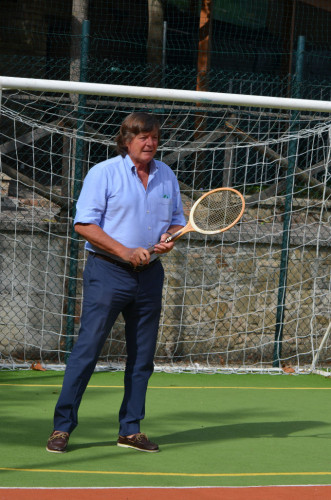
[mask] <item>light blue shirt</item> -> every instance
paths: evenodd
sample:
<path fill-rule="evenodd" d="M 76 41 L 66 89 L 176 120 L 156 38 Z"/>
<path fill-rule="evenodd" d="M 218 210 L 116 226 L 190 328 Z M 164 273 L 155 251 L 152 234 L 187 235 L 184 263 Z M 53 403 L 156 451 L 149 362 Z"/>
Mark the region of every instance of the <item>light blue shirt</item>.
<path fill-rule="evenodd" d="M 143 185 L 136 172 L 136 168 L 128 155 L 124 158 L 119 156 L 102 162 L 96 165 L 90 170 L 85 178 L 81 193 L 77 202 L 74 224 L 79 223 L 88 223 L 98 225 L 110 236 L 128 248 L 134 248 L 139 247 L 148 248 L 157 243 L 162 233 L 166 232 L 170 225 L 180 225 L 185 226 L 186 222 L 184 216 L 178 181 L 175 175 L 168 165 L 158 160 L 151 160 L 147 189 Z M 106 253 L 86 241 L 85 249 L 100 253 Z"/>

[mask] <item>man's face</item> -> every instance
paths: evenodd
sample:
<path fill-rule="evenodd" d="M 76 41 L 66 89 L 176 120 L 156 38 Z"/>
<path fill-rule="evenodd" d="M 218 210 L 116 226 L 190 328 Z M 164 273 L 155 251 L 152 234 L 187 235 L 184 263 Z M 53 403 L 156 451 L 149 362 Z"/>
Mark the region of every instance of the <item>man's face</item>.
<path fill-rule="evenodd" d="M 142 166 L 147 166 L 154 156 L 157 150 L 158 144 L 158 132 L 155 128 L 152 132 L 143 132 L 135 136 L 131 141 L 127 143 L 128 153 L 130 157 L 134 163 L 137 167 Z"/>

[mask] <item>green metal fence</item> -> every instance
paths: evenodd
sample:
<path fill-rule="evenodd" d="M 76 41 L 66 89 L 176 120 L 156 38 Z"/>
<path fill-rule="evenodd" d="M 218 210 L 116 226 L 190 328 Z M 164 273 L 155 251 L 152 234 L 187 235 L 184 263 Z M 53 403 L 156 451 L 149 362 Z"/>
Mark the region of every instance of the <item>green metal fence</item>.
<path fill-rule="evenodd" d="M 79 78 L 79 61 L 81 54 L 82 25 L 84 20 L 90 21 L 88 62 L 86 70 L 86 81 L 143 86 L 157 86 L 190 89 L 196 89 L 201 57 L 207 61 L 204 70 L 208 70 L 208 89 L 212 91 L 281 96 L 292 95 L 292 78 L 295 72 L 295 60 L 299 36 L 305 37 L 305 48 L 302 72 L 302 97 L 326 100 L 330 99 L 331 53 L 331 9 L 326 2 L 315 0 L 280 0 L 276 2 L 269 0 L 210 0 L 203 2 L 196 0 L 175 1 L 171 0 L 112 0 L 80 0 L 66 1 L 22 0 L 18 2 L 3 0 L 1 8 L 0 29 L 0 75 L 67 80 Z M 202 8 L 205 2 L 210 5 L 210 19 Z M 201 45 L 207 38 L 208 46 Z"/>

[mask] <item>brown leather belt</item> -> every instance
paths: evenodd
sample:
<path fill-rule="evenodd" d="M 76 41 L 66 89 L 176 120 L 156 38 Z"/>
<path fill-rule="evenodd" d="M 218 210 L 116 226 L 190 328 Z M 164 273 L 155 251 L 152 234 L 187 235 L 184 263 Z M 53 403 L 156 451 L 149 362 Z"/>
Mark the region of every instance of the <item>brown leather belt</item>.
<path fill-rule="evenodd" d="M 95 257 L 106 261 L 116 265 L 126 270 L 133 272 L 140 272 L 150 268 L 157 262 L 161 259 L 157 258 L 152 261 L 148 264 L 146 265 L 142 265 L 135 267 L 134 267 L 129 263 L 122 262 L 112 258 L 112 257 L 101 254 L 100 254 L 93 252 L 89 252 L 89 254 Z"/>

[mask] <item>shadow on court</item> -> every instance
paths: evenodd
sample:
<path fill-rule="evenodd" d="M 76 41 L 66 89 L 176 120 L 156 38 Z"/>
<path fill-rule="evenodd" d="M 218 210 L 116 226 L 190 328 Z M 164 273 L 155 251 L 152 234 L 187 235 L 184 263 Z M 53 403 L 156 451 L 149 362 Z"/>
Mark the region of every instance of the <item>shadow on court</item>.
<path fill-rule="evenodd" d="M 173 433 L 159 437 L 158 441 L 160 445 L 165 444 L 189 444 L 203 442 L 210 442 L 243 439 L 256 439 L 268 437 L 273 438 L 282 438 L 295 437 L 294 434 L 307 431 L 309 429 L 327 427 L 331 426 L 328 422 L 316 421 L 288 421 L 276 422 L 250 422 L 228 425 L 223 425 L 200 428 Z M 320 434 L 311 434 L 305 437 L 314 437 L 319 438 Z M 331 434 L 322 436 L 325 437 L 331 438 Z"/>

